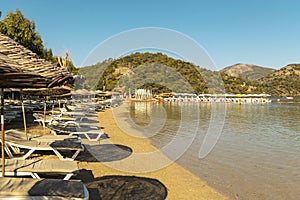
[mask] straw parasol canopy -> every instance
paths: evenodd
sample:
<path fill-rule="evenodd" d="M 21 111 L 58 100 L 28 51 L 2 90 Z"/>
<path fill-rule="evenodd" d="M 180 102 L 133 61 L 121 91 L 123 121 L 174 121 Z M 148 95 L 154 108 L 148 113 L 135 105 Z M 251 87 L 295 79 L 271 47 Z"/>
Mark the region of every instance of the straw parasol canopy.
<path fill-rule="evenodd" d="M 47 88 L 62 85 L 68 81 L 73 80 L 72 74 L 68 72 L 65 68 L 61 68 L 54 64 L 38 57 L 37 55 L 16 42 L 8 37 L 0 33 L 0 87 L 12 87 L 25 88 Z"/>
<path fill-rule="evenodd" d="M 24 47 L 8 37 L 0 33 L 0 78 L 1 98 L 1 120 L 2 158 L 2 177 L 5 173 L 4 162 L 4 145 L 5 141 L 4 126 L 4 111 L 3 88 L 49 88 L 62 85 L 66 83 L 71 80 L 73 81 L 73 75 L 63 68 L 60 68 L 54 64 L 44 60 L 40 58 L 34 53 Z"/>
<path fill-rule="evenodd" d="M 62 87 L 45 88 L 31 88 L 23 89 L 22 93 L 25 95 L 36 96 L 53 96 L 53 97 L 57 96 L 61 96 L 67 94 L 69 94 L 71 91 L 73 89 L 67 86 L 60 86 Z"/>
<path fill-rule="evenodd" d="M 34 87 L 38 88 L 39 87 L 47 87 L 47 86 L 50 81 L 51 80 L 44 79 L 44 77 L 39 74 L 31 72 L 18 63 L 9 58 L 8 56 L 4 55 L 0 52 L 0 87 L 3 88 L 10 88 L 14 87 L 19 88 Z"/>

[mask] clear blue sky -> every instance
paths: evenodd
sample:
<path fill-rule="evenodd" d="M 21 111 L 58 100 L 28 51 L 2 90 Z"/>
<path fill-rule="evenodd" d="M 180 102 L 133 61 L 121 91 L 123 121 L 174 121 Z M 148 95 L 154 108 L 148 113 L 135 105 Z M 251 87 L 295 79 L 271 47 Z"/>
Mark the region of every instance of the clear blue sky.
<path fill-rule="evenodd" d="M 84 1 L 58 0 L 0 0 L 1 20 L 8 11 L 14 11 L 18 8 L 22 11 L 26 18 L 35 21 L 37 30 L 42 37 L 45 47 L 53 49 L 54 54 L 61 54 L 68 49 L 71 53 L 72 60 L 76 66 L 80 66 L 91 50 L 100 43 L 112 36 L 126 30 L 144 27 L 161 27 L 175 30 L 185 34 L 192 38 L 205 48 L 219 69 L 237 63 L 249 63 L 278 69 L 290 63 L 300 63 L 300 1 L 294 0 L 213 0 L 199 1 L 187 0 L 183 1 L 161 0 L 144 1 L 140 0 L 117 1 L 113 0 L 109 1 L 89 0 Z"/>

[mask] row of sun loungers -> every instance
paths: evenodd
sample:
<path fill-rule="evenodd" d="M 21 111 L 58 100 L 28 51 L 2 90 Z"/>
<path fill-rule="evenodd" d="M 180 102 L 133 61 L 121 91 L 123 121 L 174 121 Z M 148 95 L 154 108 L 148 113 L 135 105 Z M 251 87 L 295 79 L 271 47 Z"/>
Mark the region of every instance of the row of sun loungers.
<path fill-rule="evenodd" d="M 89 194 L 87 189 L 81 181 L 76 181 L 70 180 L 71 177 L 79 172 L 77 163 L 73 161 L 57 160 L 49 159 L 29 160 L 9 159 L 5 159 L 5 177 L 0 177 L 0 199 L 45 199 L 72 199 L 85 200 L 89 199 Z M 57 177 L 58 175 L 62 176 L 64 180 L 58 179 L 44 179 L 43 176 L 52 177 Z M 27 176 L 33 178 L 22 178 Z M 8 176 L 14 176 L 12 177 L 6 177 Z M 0 166 L 2 168 L 1 163 Z"/>
<path fill-rule="evenodd" d="M 58 135 L 62 134 L 71 136 L 74 135 L 84 136 L 86 138 L 90 141 L 99 141 L 101 137 L 105 137 L 105 133 L 101 130 L 101 127 L 94 125 L 87 124 L 83 123 L 84 119 L 92 119 L 97 121 L 97 118 L 93 117 L 94 113 L 90 112 L 87 112 L 87 110 L 81 110 L 81 112 L 75 111 L 70 111 L 70 109 L 66 109 L 67 107 L 63 108 L 65 109 L 61 109 L 61 114 L 59 115 L 51 116 L 47 116 L 45 121 L 45 117 L 43 115 L 34 113 L 34 117 L 36 118 L 34 121 L 39 123 L 45 127 L 46 126 L 49 128 L 54 135 Z"/>
<path fill-rule="evenodd" d="M 6 102 L 5 107 L 5 115 L 4 120 L 5 118 L 5 123 L 9 124 L 10 123 L 14 120 L 21 117 L 22 113 L 22 109 L 21 105 L 17 104 L 18 103 L 12 104 L 16 101 L 12 101 L 12 103 L 8 104 L 10 103 Z M 25 104 L 25 110 L 26 112 L 31 111 L 35 110 L 33 109 L 37 109 L 40 107 L 35 107 L 37 106 L 27 104 L 26 106 Z M 18 102 L 20 102 L 19 100 Z"/>
<path fill-rule="evenodd" d="M 22 177 L 31 177 L 34 179 L 26 178 L 22 178 L 0 177 L 0 199 L 67 199 L 88 199 L 89 195 L 86 187 L 82 182 L 70 180 L 73 175 L 78 173 L 78 167 L 76 162 L 74 161 L 80 152 L 84 150 L 84 146 L 81 142 L 81 137 L 85 137 L 90 141 L 98 141 L 106 135 L 97 124 L 86 123 L 85 121 L 93 121 L 97 122 L 97 118 L 93 112 L 93 109 L 81 108 L 76 110 L 72 110 L 66 106 L 58 113 L 52 111 L 52 115 L 47 115 L 45 121 L 45 116 L 41 113 L 34 113 L 35 121 L 39 123 L 44 127 L 50 128 L 52 135 L 37 135 L 27 134 L 27 138 L 23 132 L 13 129 L 5 131 L 5 151 L 9 158 L 5 160 L 5 176 Z M 50 159 L 40 159 L 36 160 L 28 159 L 36 152 L 40 153 L 45 151 L 51 152 L 58 157 L 58 160 Z M 63 180 L 59 179 L 43 179 L 44 176 L 48 177 L 52 175 L 63 177 Z M 41 129 L 42 134 L 45 130 Z"/>

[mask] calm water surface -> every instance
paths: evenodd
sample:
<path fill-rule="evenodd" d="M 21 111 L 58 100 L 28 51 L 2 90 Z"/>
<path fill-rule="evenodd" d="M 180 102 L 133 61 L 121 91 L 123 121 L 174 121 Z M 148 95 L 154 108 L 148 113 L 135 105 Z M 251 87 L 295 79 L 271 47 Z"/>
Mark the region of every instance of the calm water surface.
<path fill-rule="evenodd" d="M 200 177 L 213 187 L 233 199 L 300 199 L 300 104 L 278 104 L 276 103 L 264 105 L 210 104 L 175 103 L 154 104 L 137 102 L 130 105 L 130 115 L 134 122 L 142 127 L 148 125 L 154 117 L 157 121 L 161 121 L 161 129 L 151 138 L 154 145 L 161 148 L 168 144 L 176 134 L 181 126 L 186 126 L 180 133 L 182 137 L 189 137 L 196 132 L 197 134 L 191 145 L 185 152 L 176 162 Z M 199 150 L 201 146 L 208 129 L 209 128 L 218 130 L 224 123 L 220 137 L 217 143 L 211 152 L 203 159 L 199 159 Z"/>

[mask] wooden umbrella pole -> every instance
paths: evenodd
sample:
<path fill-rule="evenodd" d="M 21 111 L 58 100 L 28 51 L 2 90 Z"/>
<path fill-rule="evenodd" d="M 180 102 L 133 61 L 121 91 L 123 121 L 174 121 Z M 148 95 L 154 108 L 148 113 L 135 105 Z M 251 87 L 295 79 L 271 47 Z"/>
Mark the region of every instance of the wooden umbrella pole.
<path fill-rule="evenodd" d="M 54 115 L 54 99 L 52 102 L 52 115 Z"/>
<path fill-rule="evenodd" d="M 25 108 L 24 105 L 23 98 L 22 89 L 21 91 L 21 95 L 20 96 L 22 108 L 23 119 L 24 127 L 24 131 L 26 139 L 27 141 L 28 139 L 27 131 L 26 118 Z"/>
<path fill-rule="evenodd" d="M 44 130 L 44 135 L 46 133 L 46 129 L 45 125 L 46 121 L 46 100 L 44 100 L 44 124 L 43 122 Z"/>
<path fill-rule="evenodd" d="M 4 122 L 4 95 L 3 88 L 1 88 L 1 96 L 0 94 L 1 98 L 1 135 L 2 143 L 1 141 L 2 146 L 1 144 L 2 161 L 2 177 L 6 176 L 5 175 L 5 157 L 4 153 L 5 149 L 4 146 L 5 148 L 5 139 Z"/>

